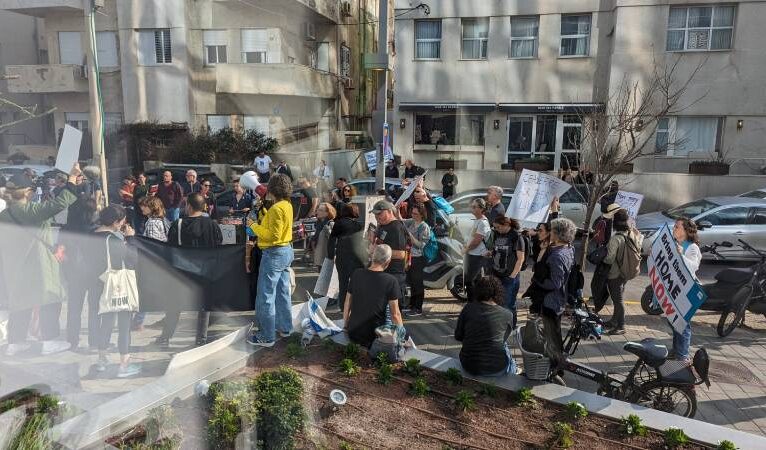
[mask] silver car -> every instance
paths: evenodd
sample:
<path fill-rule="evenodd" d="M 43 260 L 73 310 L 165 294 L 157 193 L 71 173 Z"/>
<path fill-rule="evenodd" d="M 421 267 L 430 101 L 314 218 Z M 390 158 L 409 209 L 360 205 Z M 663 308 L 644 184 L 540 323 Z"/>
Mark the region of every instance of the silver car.
<path fill-rule="evenodd" d="M 766 188 L 762 188 L 755 190 L 751 191 L 741 194 L 738 195 L 738 197 L 742 197 L 760 199 L 766 199 Z"/>
<path fill-rule="evenodd" d="M 766 249 L 766 200 L 746 197 L 710 197 L 698 200 L 664 211 L 638 215 L 636 225 L 645 237 L 643 251 L 645 255 L 649 254 L 657 230 L 667 223 L 671 228 L 676 218 L 685 217 L 695 221 L 702 229 L 699 233 L 700 245 L 709 245 L 716 242 L 728 241 L 736 245 L 730 248 L 719 247 L 718 252 L 727 258 L 736 260 L 753 259 L 753 255 L 738 246 L 738 239 L 742 239 L 757 249 Z M 703 254 L 704 259 L 715 259 L 712 254 Z"/>

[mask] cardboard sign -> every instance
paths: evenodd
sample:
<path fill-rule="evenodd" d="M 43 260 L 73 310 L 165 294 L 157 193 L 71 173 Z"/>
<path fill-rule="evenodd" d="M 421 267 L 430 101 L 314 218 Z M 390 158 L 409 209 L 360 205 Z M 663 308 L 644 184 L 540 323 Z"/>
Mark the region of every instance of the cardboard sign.
<path fill-rule="evenodd" d="M 662 310 L 662 314 L 666 317 L 671 326 L 680 333 L 684 330 L 693 316 L 706 299 L 707 295 L 686 266 L 682 256 L 678 250 L 676 242 L 669 227 L 665 225 L 658 233 L 653 243 L 649 261 L 649 276 L 655 298 Z"/>
<path fill-rule="evenodd" d="M 571 185 L 556 177 L 530 170 L 524 169 L 520 176 L 510 204 L 506 212 L 507 217 L 516 219 L 525 227 L 534 227 L 538 224 L 547 220 L 550 204 L 554 197 L 560 197 L 570 189 Z"/>
<path fill-rule="evenodd" d="M 635 220 L 639 212 L 644 196 L 640 194 L 619 190 L 617 194 L 615 201 L 621 207 L 627 210 L 630 218 Z"/>
<path fill-rule="evenodd" d="M 81 131 L 69 125 L 65 125 L 61 143 L 59 147 L 56 161 L 55 168 L 67 173 L 71 171 L 74 165 L 79 159 L 80 146 L 83 134 Z"/>
<path fill-rule="evenodd" d="M 236 226 L 228 224 L 218 224 L 221 231 L 223 239 L 222 241 L 222 245 L 231 245 L 236 244 Z"/>
<path fill-rule="evenodd" d="M 415 177 L 410 183 L 407 188 L 400 197 L 396 200 L 395 206 L 397 207 L 403 202 L 407 200 L 414 192 L 417 187 L 424 178 L 428 171 L 426 170 L 423 174 Z"/>
<path fill-rule="evenodd" d="M 323 296 L 330 298 L 335 298 L 339 292 L 339 283 L 337 270 L 333 260 L 325 258 L 322 265 L 319 276 L 315 284 L 314 293 Z"/>

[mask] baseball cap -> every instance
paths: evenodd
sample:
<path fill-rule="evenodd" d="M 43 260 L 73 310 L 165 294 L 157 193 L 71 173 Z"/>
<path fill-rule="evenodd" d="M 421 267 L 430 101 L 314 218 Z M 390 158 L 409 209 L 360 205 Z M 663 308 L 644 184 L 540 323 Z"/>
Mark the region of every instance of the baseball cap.
<path fill-rule="evenodd" d="M 6 188 L 11 190 L 26 189 L 34 187 L 34 183 L 29 178 L 22 174 L 16 174 L 6 183 Z"/>
<path fill-rule="evenodd" d="M 374 214 L 376 214 L 385 211 L 392 210 L 394 209 L 394 205 L 390 202 L 386 200 L 380 200 L 374 204 L 373 208 L 370 212 Z"/>
<path fill-rule="evenodd" d="M 604 218 L 609 219 L 613 219 L 613 218 L 615 214 L 621 207 L 619 204 L 613 203 L 608 206 L 606 210 L 602 215 Z"/>

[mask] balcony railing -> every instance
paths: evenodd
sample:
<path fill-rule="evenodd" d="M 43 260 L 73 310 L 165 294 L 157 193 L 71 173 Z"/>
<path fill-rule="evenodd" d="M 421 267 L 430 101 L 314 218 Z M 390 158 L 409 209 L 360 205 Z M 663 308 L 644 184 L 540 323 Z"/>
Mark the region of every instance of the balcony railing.
<path fill-rule="evenodd" d="M 223 93 L 292 96 L 322 98 L 335 98 L 338 93 L 338 86 L 336 77 L 329 73 L 316 70 L 306 66 L 294 64 L 218 64 L 216 68 L 216 93 Z"/>
<path fill-rule="evenodd" d="M 309 9 L 315 13 L 334 23 L 339 23 L 339 0 L 333 0 L 267 0 L 264 2 L 262 1 L 261 6 L 268 7 L 285 7 L 289 8 L 295 6 L 296 4 Z M 241 0 L 212 0 L 218 2 L 238 2 Z M 246 2 L 242 4 L 248 4 Z"/>
<path fill-rule="evenodd" d="M 41 17 L 57 13 L 68 12 L 78 12 L 83 10 L 83 0 L 0 0 L 0 10 L 5 10 L 27 15 Z"/>
<path fill-rule="evenodd" d="M 6 74 L 9 78 L 7 82 L 9 93 L 61 93 L 88 92 L 88 81 L 83 75 L 83 67 L 76 65 L 16 65 L 14 66 L 6 66 Z"/>

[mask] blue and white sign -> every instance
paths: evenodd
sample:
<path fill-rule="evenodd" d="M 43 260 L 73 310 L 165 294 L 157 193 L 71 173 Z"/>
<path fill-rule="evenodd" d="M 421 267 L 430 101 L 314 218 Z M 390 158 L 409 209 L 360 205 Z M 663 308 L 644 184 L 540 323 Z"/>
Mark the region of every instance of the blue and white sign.
<path fill-rule="evenodd" d="M 665 225 L 658 233 L 653 243 L 649 261 L 649 276 L 655 297 L 670 325 L 679 333 L 683 332 L 693 316 L 706 299 L 707 295 L 686 266 L 677 244 L 669 227 Z"/>

